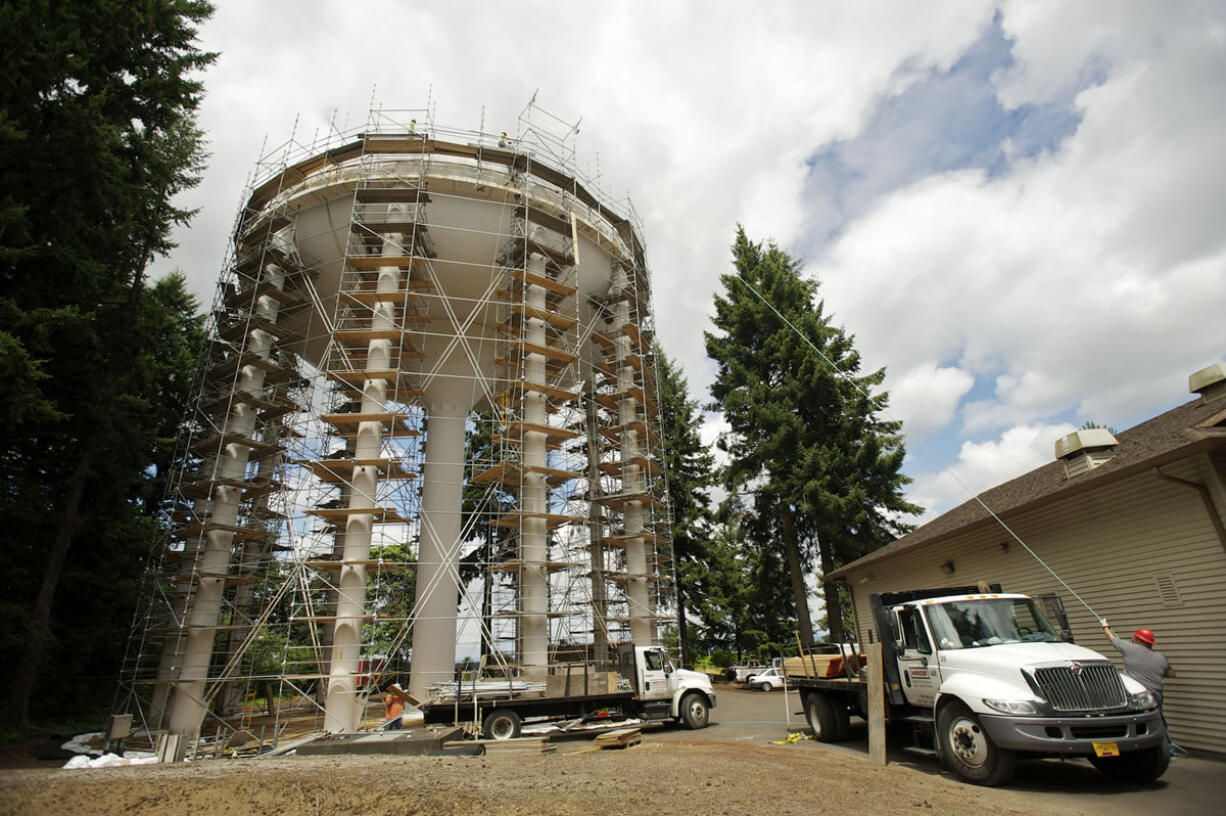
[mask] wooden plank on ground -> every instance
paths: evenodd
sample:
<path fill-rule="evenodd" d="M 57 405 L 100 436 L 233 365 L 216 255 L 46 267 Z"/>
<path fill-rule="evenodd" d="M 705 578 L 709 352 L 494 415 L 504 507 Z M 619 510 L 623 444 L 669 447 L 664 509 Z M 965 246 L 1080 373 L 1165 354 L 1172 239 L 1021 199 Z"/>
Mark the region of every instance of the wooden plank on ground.
<path fill-rule="evenodd" d="M 641 743 L 641 728 L 626 728 L 611 731 L 600 734 L 594 739 L 594 745 L 602 749 L 625 748 Z"/>
<path fill-rule="evenodd" d="M 546 754 L 556 753 L 556 746 L 549 743 L 549 738 L 544 736 L 538 737 L 523 737 L 512 739 L 485 739 L 454 741 L 444 742 L 442 747 L 446 749 L 477 745 L 483 747 L 485 755 Z"/>
<path fill-rule="evenodd" d="M 869 742 L 870 760 L 875 764 L 883 766 L 887 765 L 886 746 L 886 735 L 884 725 L 885 701 L 882 644 L 878 642 L 867 645 L 868 671 L 867 683 Z"/>

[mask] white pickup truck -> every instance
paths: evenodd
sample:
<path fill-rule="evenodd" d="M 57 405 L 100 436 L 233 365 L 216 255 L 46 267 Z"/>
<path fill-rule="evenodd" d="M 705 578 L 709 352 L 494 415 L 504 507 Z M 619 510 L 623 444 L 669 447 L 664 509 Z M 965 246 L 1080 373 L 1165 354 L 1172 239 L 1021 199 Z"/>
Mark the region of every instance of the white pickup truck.
<path fill-rule="evenodd" d="M 907 750 L 938 757 L 949 770 L 965 781 L 983 785 L 1000 785 L 1011 777 L 1017 755 L 1083 757 L 1108 776 L 1134 781 L 1151 781 L 1163 775 L 1169 764 L 1169 751 L 1154 698 L 1139 683 L 1120 674 L 1105 656 L 1061 639 L 1034 601 L 1026 595 L 976 591 L 975 586 L 885 593 L 869 597 L 877 636 L 883 647 L 883 678 L 887 718 L 910 724 L 914 742 Z M 868 686 L 863 674 L 849 670 L 841 677 L 826 677 L 814 672 L 788 677 L 788 685 L 800 690 L 809 722 L 821 742 L 847 739 L 849 714 L 866 715 Z M 807 661 L 794 663 L 802 671 Z"/>

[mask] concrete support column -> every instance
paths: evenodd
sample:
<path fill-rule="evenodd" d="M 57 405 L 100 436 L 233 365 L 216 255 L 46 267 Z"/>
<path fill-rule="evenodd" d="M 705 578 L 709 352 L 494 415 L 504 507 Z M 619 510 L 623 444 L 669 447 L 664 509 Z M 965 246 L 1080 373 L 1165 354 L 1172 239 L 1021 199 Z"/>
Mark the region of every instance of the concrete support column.
<path fill-rule="evenodd" d="M 423 468 L 420 539 L 415 596 L 410 693 L 419 699 L 426 698 L 428 686 L 450 681 L 454 676 L 458 582 L 459 539 L 461 530 L 465 430 L 471 398 L 471 384 L 458 378 L 438 378 L 426 388 L 425 405 L 428 417 Z"/>
<path fill-rule="evenodd" d="M 641 501 L 627 501 L 624 506 L 623 516 L 626 539 L 625 556 L 628 575 L 627 593 L 632 641 L 639 646 L 653 644 L 655 611 L 652 605 L 646 577 L 648 573 L 647 552 L 642 534 L 644 527 L 644 511 Z M 627 363 L 627 358 L 632 352 L 631 341 L 623 330 L 630 325 L 629 305 L 623 300 L 616 303 L 614 323 L 617 335 L 619 365 L 618 372 L 618 389 L 622 397 L 619 403 L 619 423 L 623 429 L 621 437 L 622 473 L 622 493 L 632 495 L 642 493 L 645 488 L 637 460 L 643 455 L 638 434 L 630 425 L 638 418 L 637 401 L 630 393 L 635 383 L 636 369 Z"/>
<path fill-rule="evenodd" d="M 330 733 L 353 731 L 359 727 L 363 713 L 358 703 L 357 682 L 360 671 L 362 632 L 366 611 L 367 568 L 362 562 L 370 559 L 373 536 L 373 516 L 368 510 L 377 506 L 378 467 L 368 465 L 353 468 L 350 484 L 348 509 L 355 511 L 346 518 L 341 570 L 337 577 L 335 595 L 335 620 L 332 632 L 331 660 L 325 704 L 325 730 Z M 353 456 L 358 460 L 380 459 L 382 452 L 382 422 L 378 420 L 359 421 Z M 386 413 L 389 383 L 386 379 L 368 379 L 364 386 L 360 414 Z M 368 342 L 366 370 L 377 371 L 393 368 L 392 343 L 389 339 L 373 339 Z M 397 328 L 395 305 L 389 302 L 376 302 L 370 324 L 375 331 Z M 401 270 L 396 267 L 380 267 L 376 284 L 377 292 L 393 292 L 401 289 Z M 383 251 L 384 256 L 402 254 L 400 233 L 385 235 Z"/>
<path fill-rule="evenodd" d="M 520 662 L 525 680 L 543 680 L 547 672 L 548 658 L 548 539 L 547 520 L 540 516 L 548 512 L 548 494 L 545 476 L 539 473 L 525 473 L 522 479 L 520 502 L 523 514 L 521 525 L 521 570 L 518 590 L 522 640 Z M 547 460 L 547 438 L 542 432 L 524 430 L 521 444 L 523 463 L 529 467 L 545 467 Z M 545 426 L 548 420 L 545 394 L 525 389 L 523 400 L 523 419 L 526 424 Z M 527 353 L 524 362 L 524 378 L 526 382 L 546 383 L 546 359 L 538 353 Z M 546 322 L 536 317 L 525 320 L 525 341 L 536 346 L 547 346 Z M 526 305 L 543 311 L 547 307 L 545 289 L 529 284 L 526 288 Z M 533 253 L 527 263 L 529 272 L 543 277 L 546 273 L 544 256 Z"/>
<path fill-rule="evenodd" d="M 232 549 L 234 533 L 228 530 L 213 529 L 206 532 L 204 548 L 197 561 L 196 587 L 186 618 L 187 630 L 180 643 L 178 680 L 171 703 L 169 726 L 170 731 L 193 736 L 198 733 L 207 709 L 204 697 L 219 616 Z M 242 493 L 240 488 L 216 484 L 208 522 L 220 525 L 235 526 Z M 245 445 L 232 443 L 225 446 L 217 462 L 216 475 L 227 480 L 241 481 L 245 479 L 250 450 Z M 254 435 L 258 412 L 256 408 L 244 402 L 234 404 L 226 426 L 227 430 L 239 436 L 250 438 Z M 265 370 L 249 364 L 240 370 L 238 391 L 259 396 L 264 388 Z M 266 332 L 255 328 L 249 335 L 245 350 L 267 360 L 274 339 Z M 262 295 L 256 302 L 256 313 L 275 321 L 279 306 L 274 299 Z M 265 268 L 265 279 L 282 289 L 284 276 L 279 267 L 271 264 Z"/>

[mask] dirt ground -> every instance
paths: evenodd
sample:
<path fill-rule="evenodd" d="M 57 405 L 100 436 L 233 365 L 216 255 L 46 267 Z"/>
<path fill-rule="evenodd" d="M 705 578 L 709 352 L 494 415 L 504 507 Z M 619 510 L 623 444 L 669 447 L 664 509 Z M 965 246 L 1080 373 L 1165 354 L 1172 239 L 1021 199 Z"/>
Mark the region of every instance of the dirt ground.
<path fill-rule="evenodd" d="M 0 771 L 0 816 L 126 814 L 131 816 L 215 813 L 394 816 L 417 814 L 469 816 L 474 813 L 582 815 L 639 812 L 658 814 L 810 814 L 817 812 L 848 814 L 1033 814 L 1033 803 L 1007 790 L 987 790 L 899 767 L 873 768 L 862 758 L 768 746 L 712 742 L 648 742 L 628 749 L 591 751 L 588 743 L 566 743 L 554 755 L 469 757 L 285 757 L 265 760 L 209 761 L 181 767 L 152 766 L 70 771 L 44 769 Z M 1045 807 L 1045 813 L 1080 813 Z"/>

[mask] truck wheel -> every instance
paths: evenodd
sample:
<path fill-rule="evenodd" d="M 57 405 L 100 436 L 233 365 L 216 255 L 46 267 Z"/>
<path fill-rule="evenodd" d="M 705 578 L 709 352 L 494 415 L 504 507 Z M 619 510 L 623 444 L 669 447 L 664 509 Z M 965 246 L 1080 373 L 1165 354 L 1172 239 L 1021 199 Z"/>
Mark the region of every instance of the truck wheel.
<path fill-rule="evenodd" d="M 1106 757 L 1090 756 L 1089 761 L 1101 772 L 1114 780 L 1149 783 L 1156 780 L 1164 774 L 1170 763 L 1170 756 L 1168 746 L 1164 743 L 1152 747 L 1122 754 L 1116 757 Z"/>
<path fill-rule="evenodd" d="M 705 728 L 709 721 L 709 707 L 706 700 L 701 694 L 692 693 L 687 695 L 682 699 L 680 707 L 682 719 L 688 728 L 694 730 Z"/>
<path fill-rule="evenodd" d="M 1012 777 L 1015 768 L 1016 756 L 1013 751 L 997 748 L 975 716 L 966 706 L 960 703 L 951 703 L 940 710 L 937 720 L 939 752 L 943 762 L 950 771 L 965 781 L 986 786 L 1000 785 Z"/>
<path fill-rule="evenodd" d="M 825 694 L 814 692 L 808 695 L 805 701 L 805 708 L 806 716 L 810 726 L 819 742 L 831 743 L 841 741 L 835 711 L 830 699 Z"/>
<path fill-rule="evenodd" d="M 834 717 L 835 732 L 836 736 L 835 741 L 846 741 L 850 736 L 850 716 L 845 699 L 841 697 L 833 700 L 831 706 Z"/>
<path fill-rule="evenodd" d="M 517 713 L 509 709 L 496 709 L 485 717 L 482 727 L 482 734 L 486 739 L 506 740 L 518 737 L 521 729 L 521 719 Z"/>

